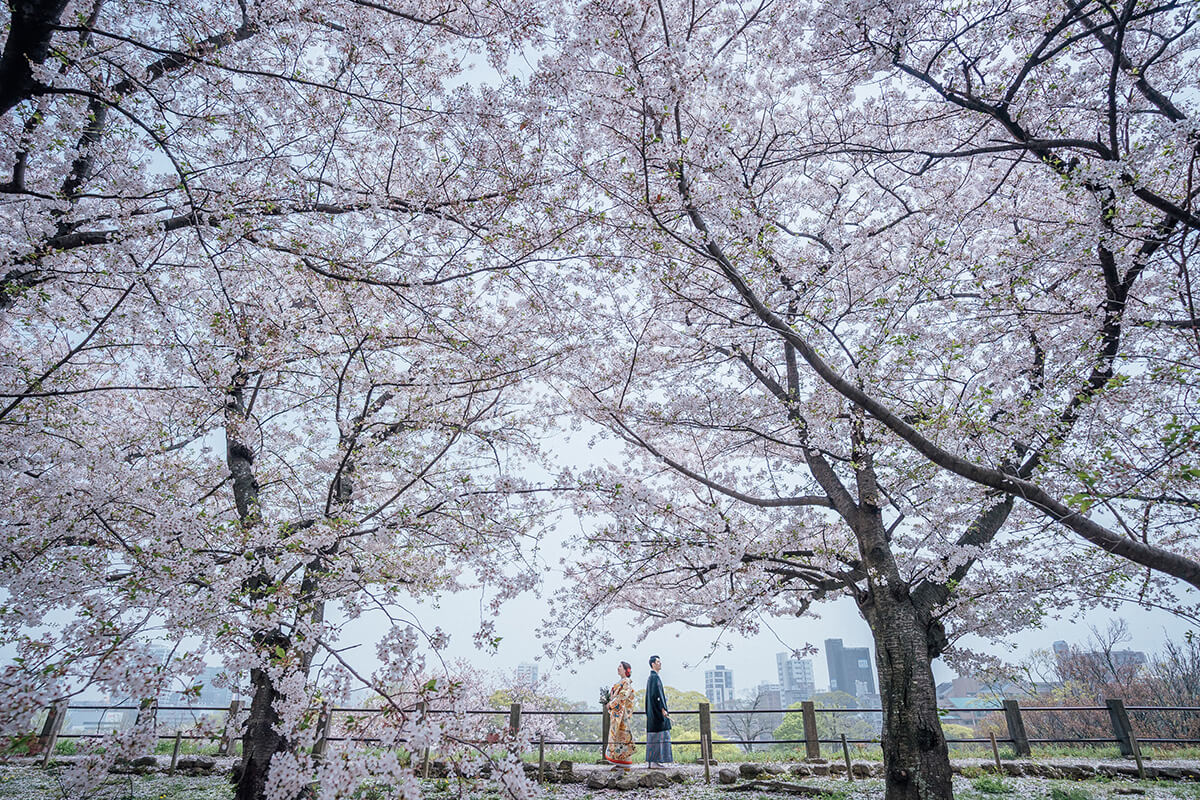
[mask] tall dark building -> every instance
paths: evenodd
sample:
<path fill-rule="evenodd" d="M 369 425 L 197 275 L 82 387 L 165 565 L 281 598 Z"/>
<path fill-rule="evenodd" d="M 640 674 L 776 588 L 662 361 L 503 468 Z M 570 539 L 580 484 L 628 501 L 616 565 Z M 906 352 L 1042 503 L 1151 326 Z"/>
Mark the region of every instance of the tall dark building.
<path fill-rule="evenodd" d="M 865 647 L 845 648 L 841 639 L 828 639 L 824 642 L 830 681 L 830 691 L 841 691 L 856 697 L 877 694 L 869 649 Z"/>

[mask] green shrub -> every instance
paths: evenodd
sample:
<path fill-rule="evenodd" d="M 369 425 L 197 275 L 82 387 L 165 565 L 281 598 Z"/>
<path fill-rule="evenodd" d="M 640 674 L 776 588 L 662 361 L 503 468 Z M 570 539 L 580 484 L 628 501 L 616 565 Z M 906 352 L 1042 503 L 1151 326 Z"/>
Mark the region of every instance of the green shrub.
<path fill-rule="evenodd" d="M 180 755 L 217 755 L 218 744 L 210 740 L 182 739 L 180 743 Z M 174 749 L 174 737 L 160 739 L 155 743 L 154 753 L 159 754 L 171 754 Z"/>
<path fill-rule="evenodd" d="M 570 761 L 574 763 L 588 764 L 597 762 L 600 757 L 598 747 L 585 750 L 579 749 L 556 750 L 546 749 L 544 753 L 545 763 L 555 765 L 563 761 Z M 535 747 L 525 752 L 522 757 L 525 762 L 537 763 L 537 751 Z"/>
<path fill-rule="evenodd" d="M 39 740 L 38 735 L 32 732 L 31 732 L 7 738 L 0 747 L 0 754 L 5 755 L 25 755 L 35 753 L 39 745 Z"/>

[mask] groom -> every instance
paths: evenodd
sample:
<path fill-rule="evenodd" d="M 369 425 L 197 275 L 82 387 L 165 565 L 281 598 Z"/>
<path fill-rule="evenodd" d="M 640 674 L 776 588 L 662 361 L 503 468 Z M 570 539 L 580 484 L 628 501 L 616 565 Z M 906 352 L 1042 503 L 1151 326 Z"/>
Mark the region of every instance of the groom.
<path fill-rule="evenodd" d="M 656 655 L 648 659 L 651 670 L 647 683 L 645 699 L 646 725 L 647 730 L 646 741 L 646 758 L 649 769 L 659 768 L 673 761 L 670 734 L 671 723 L 664 688 L 658 673 L 662 667 L 660 658 Z"/>

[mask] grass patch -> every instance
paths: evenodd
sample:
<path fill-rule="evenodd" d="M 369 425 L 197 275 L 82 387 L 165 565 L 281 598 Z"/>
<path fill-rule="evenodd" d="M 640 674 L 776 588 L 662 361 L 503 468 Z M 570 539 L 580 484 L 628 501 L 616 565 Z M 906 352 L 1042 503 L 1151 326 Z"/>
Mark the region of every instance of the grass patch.
<path fill-rule="evenodd" d="M 1081 787 L 1070 785 L 1052 785 L 1049 790 L 1048 795 L 1049 800 L 1094 800 L 1093 795 Z"/>
<path fill-rule="evenodd" d="M 544 759 L 546 763 L 556 765 L 563 761 L 569 761 L 578 764 L 593 764 L 598 762 L 601 757 L 599 747 L 583 750 L 579 749 L 559 750 L 546 749 L 544 753 Z M 538 758 L 536 744 L 531 750 L 524 753 L 522 757 L 525 762 L 537 763 Z"/>
<path fill-rule="evenodd" d="M 180 741 L 180 755 L 201 755 L 216 756 L 219 745 L 206 740 L 184 739 Z M 157 740 L 154 753 L 169 755 L 174 751 L 174 738 Z"/>
<path fill-rule="evenodd" d="M 983 794 L 993 795 L 1008 794 L 1013 792 L 1012 786 L 1006 781 L 996 776 L 990 775 L 983 775 L 972 780 L 971 785 L 977 791 Z"/>

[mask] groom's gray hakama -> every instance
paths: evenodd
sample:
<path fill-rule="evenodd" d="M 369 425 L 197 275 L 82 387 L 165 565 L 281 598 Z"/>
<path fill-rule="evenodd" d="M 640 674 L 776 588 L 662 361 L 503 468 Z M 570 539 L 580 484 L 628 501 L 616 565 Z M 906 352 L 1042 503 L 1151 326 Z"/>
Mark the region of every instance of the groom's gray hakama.
<path fill-rule="evenodd" d="M 669 763 L 673 761 L 670 730 L 658 732 L 647 732 L 646 739 L 646 760 L 650 763 Z"/>
<path fill-rule="evenodd" d="M 651 671 L 647 683 L 645 707 L 647 731 L 646 738 L 646 759 L 648 763 L 669 763 L 673 761 L 670 733 L 671 722 L 664 714 L 669 712 L 662 682 L 657 672 Z"/>

